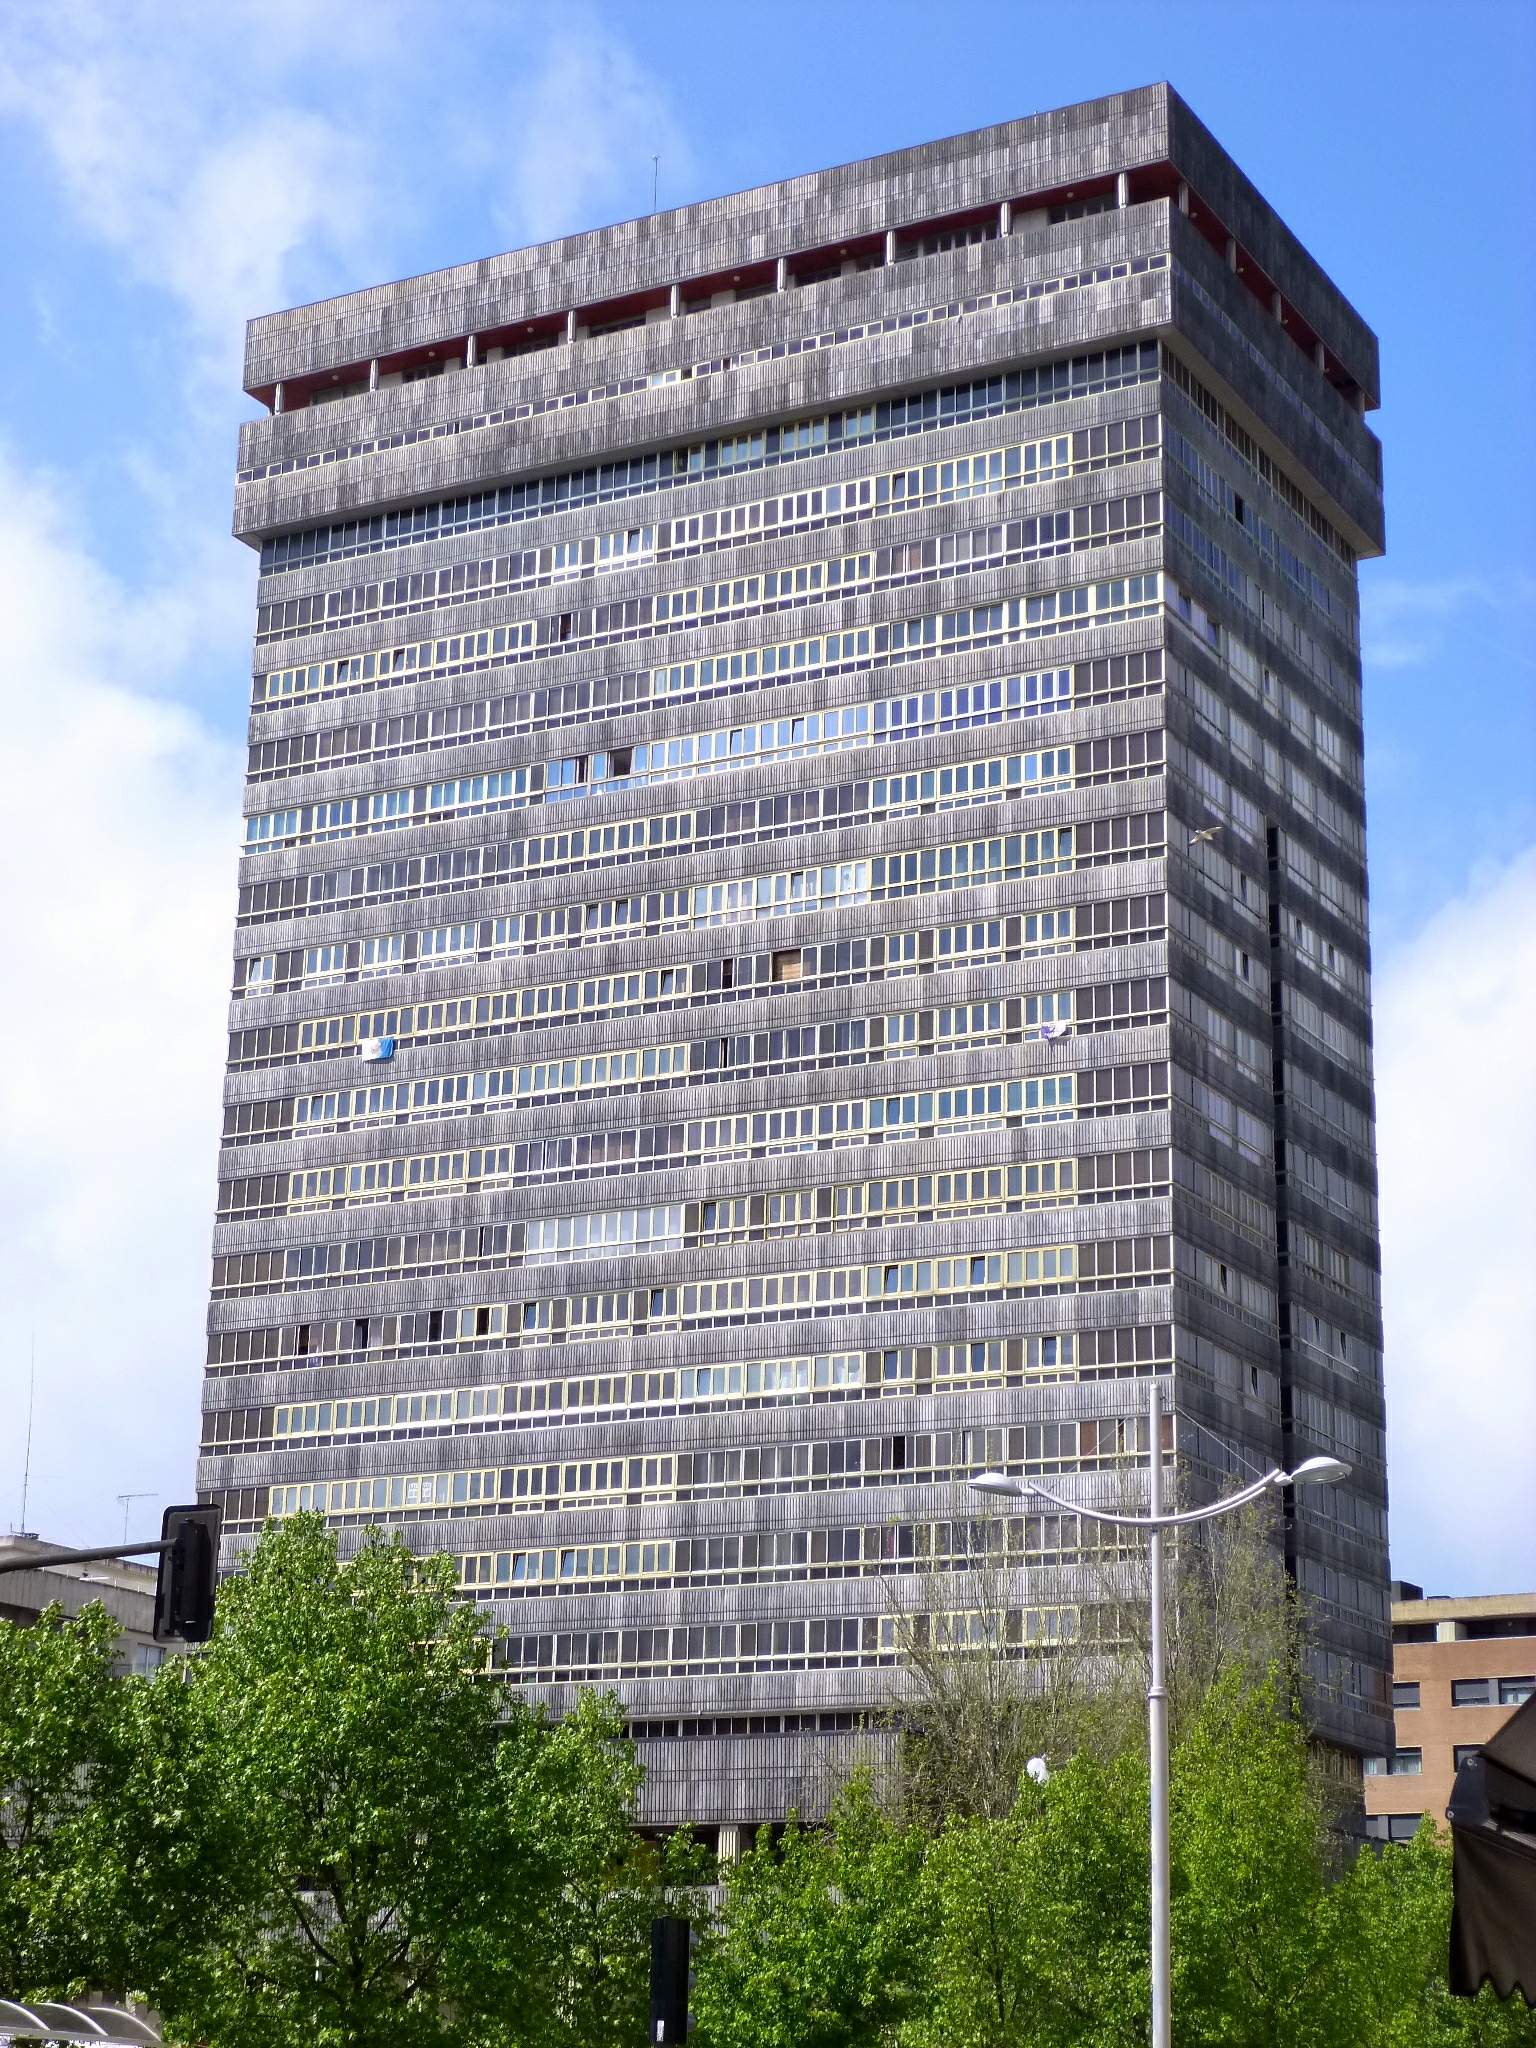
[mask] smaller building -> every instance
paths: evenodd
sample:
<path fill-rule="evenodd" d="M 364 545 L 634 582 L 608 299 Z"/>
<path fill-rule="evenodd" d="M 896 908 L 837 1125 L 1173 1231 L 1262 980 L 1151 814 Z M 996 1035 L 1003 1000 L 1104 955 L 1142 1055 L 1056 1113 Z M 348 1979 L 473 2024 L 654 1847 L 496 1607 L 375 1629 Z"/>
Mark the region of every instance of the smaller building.
<path fill-rule="evenodd" d="M 98 1600 L 121 1628 L 117 1665 L 118 1671 L 144 1673 L 155 1669 L 169 1652 L 153 1640 L 154 1601 L 157 1573 L 155 1566 L 119 1559 L 87 1563 L 39 1563 L 35 1568 L 0 1574 L 0 1620 L 31 1627 L 46 1608 L 56 1605 L 71 1616 Z M 29 1532 L 0 1535 L 0 1562 L 10 1562 L 32 1553 L 40 1558 L 58 1547 Z"/>
<path fill-rule="evenodd" d="M 1426 1814 L 1442 1826 L 1458 1766 L 1489 1740 L 1536 1687 L 1536 1592 L 1461 1598 L 1423 1595 L 1422 1587 L 1394 1581 L 1392 1592 L 1394 1747 L 1389 1755 L 1366 1758 L 1364 1784 L 1367 1834 L 1380 1840 L 1410 1839 Z"/>

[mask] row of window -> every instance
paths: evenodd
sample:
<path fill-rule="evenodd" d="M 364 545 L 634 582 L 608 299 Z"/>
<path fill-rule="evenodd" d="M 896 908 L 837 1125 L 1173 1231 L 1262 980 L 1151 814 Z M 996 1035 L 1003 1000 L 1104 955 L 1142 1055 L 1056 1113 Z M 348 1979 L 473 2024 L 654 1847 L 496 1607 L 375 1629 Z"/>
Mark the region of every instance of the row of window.
<path fill-rule="evenodd" d="M 908 1226 L 967 1215 L 1008 1214 L 1053 1207 L 1165 1198 L 1172 1192 L 1168 1148 L 1144 1147 L 1118 1152 L 853 1182 L 667 1206 L 663 1211 L 625 1210 L 594 1216 L 543 1217 L 532 1223 L 456 1226 L 216 1256 L 212 1292 L 215 1299 L 504 1269 L 547 1261 L 553 1245 L 563 1260 L 615 1251 L 659 1250 Z M 609 1239 L 597 1232 L 599 1222 L 613 1227 Z M 633 1219 L 626 1234 L 620 1218 Z"/>
<path fill-rule="evenodd" d="M 1168 256 L 1160 254 L 873 319 L 845 328 L 779 342 L 721 359 L 610 380 L 582 391 L 550 394 L 491 410 L 268 462 L 237 472 L 240 483 L 375 455 L 426 440 L 447 438 L 614 399 L 633 391 L 679 381 L 695 381 L 744 369 L 767 360 L 851 345 L 884 335 L 972 317 L 999 307 L 1168 267 Z M 911 401 L 899 399 L 853 413 L 855 424 L 868 415 L 874 423 L 861 434 L 844 427 L 848 414 L 834 414 L 754 436 L 731 437 L 636 459 L 657 469 L 659 483 L 720 474 L 764 461 L 731 462 L 727 454 L 736 439 L 762 441 L 774 434 L 805 433 L 809 447 L 856 445 L 861 438 L 884 438 L 892 429 L 882 415 Z M 1094 358 L 1075 358 L 1013 375 L 1032 380 L 1021 387 L 1033 405 L 1053 404 L 1093 386 L 1092 370 L 1074 377 L 1073 370 Z M 287 536 L 263 548 L 263 574 L 334 557 L 324 538 L 338 529 L 322 528 Z M 547 480 L 566 489 L 552 493 L 546 511 L 594 500 L 593 480 L 622 465 L 605 465 L 599 469 Z M 1156 344 L 1142 344 L 1139 350 L 1105 352 L 1112 357 L 1129 354 L 1134 366 L 1146 348 L 1156 361 Z M 414 508 L 415 516 L 444 511 L 441 505 Z M 405 538 L 419 537 L 413 526 L 405 526 Z M 355 523 L 373 529 L 378 520 Z M 342 543 L 345 553 L 362 549 Z"/>
<path fill-rule="evenodd" d="M 1307 695 L 1287 682 L 1240 637 L 1199 602 L 1170 582 L 1169 613 L 1187 626 L 1204 651 L 1219 657 L 1226 673 L 1258 712 L 1284 726 L 1309 765 L 1304 769 L 1266 737 L 1233 711 L 1220 693 L 1203 689 L 1190 666 L 1174 663 L 1185 697 L 1225 751 L 1229 746 L 1252 772 L 1261 774 L 1276 789 L 1292 794 L 1336 840 L 1347 841 L 1350 821 L 1362 813 L 1362 743 L 1358 678 L 1346 678 L 1342 706 L 1347 736 L 1313 710 Z M 1292 864 L 1305 887 L 1363 932 L 1366 925 L 1364 900 L 1355 883 L 1363 879 L 1363 854 L 1355 854 L 1356 880 L 1346 889 L 1314 872 L 1298 846 Z M 1336 778 L 1345 785 L 1346 801 L 1340 804 L 1324 786 Z M 1321 786 L 1308 769 L 1323 774 Z"/>
<path fill-rule="evenodd" d="M 1327 1608 L 1351 1621 L 1362 1618 L 1371 1623 L 1385 1623 L 1389 1615 L 1389 1597 L 1379 1579 L 1340 1568 L 1303 1552 L 1295 1561 L 1297 1585 L 1312 1608 Z"/>
<path fill-rule="evenodd" d="M 421 1310 L 376 1316 L 223 1331 L 209 1335 L 208 1365 L 246 1370 L 265 1363 L 407 1356 L 421 1350 L 448 1352 L 623 1339 L 687 1330 L 1063 1294 L 1168 1285 L 1173 1277 L 1171 1239 L 1149 1236 L 979 1255 L 809 1269 Z"/>
<path fill-rule="evenodd" d="M 1180 542 L 1221 586 L 1224 594 L 1243 608 L 1251 620 L 1354 716 L 1359 716 L 1360 672 L 1358 657 L 1336 659 L 1329 645 L 1308 631 L 1299 618 L 1259 581 L 1249 577 L 1239 562 L 1176 502 L 1169 498 L 1165 502 L 1165 532 Z M 1177 604 L 1171 595 L 1170 606 L 1211 646 L 1220 649 L 1223 627 L 1186 592 L 1180 592 Z"/>
<path fill-rule="evenodd" d="M 918 1431 L 873 1437 L 825 1438 L 684 1451 L 303 1481 L 233 1489 L 216 1496 L 230 1534 L 303 1511 L 343 1524 L 374 1520 L 384 1524 L 437 1519 L 479 1519 L 513 1513 L 546 1513 L 776 1494 L 940 1484 L 1008 1464 L 1034 1475 L 1091 1473 L 1146 1459 L 1149 1436 L 1144 1415 Z M 1173 1417 L 1164 1417 L 1164 1449 L 1172 1448 Z"/>
<path fill-rule="evenodd" d="M 1055 670 L 835 708 L 816 713 L 699 733 L 535 765 L 529 774 L 548 785 L 609 789 L 635 782 L 683 780 L 721 768 L 737 769 L 868 745 L 881 745 L 1000 723 L 1089 702 L 1153 695 L 1162 685 L 1162 653 L 1150 650 Z M 405 897 L 417 898 L 508 879 L 511 856 L 499 847 L 476 846 L 243 883 L 236 918 L 241 927 Z M 495 714 L 514 699 L 428 712 L 348 730 L 362 735 L 386 728 L 410 738 L 420 725 L 457 720 L 460 714 Z M 487 736 L 478 730 L 464 733 L 466 739 Z"/>
<path fill-rule="evenodd" d="M 1163 352 L 1163 371 L 1244 463 L 1351 572 L 1356 567 L 1356 552 L 1329 521 L 1215 396 L 1197 379 L 1185 363 L 1168 349 Z"/>
<path fill-rule="evenodd" d="M 1163 767 L 1164 735 L 1156 728 L 1029 752 L 983 758 L 840 784 L 830 784 L 541 833 L 508 843 L 507 878 L 513 880 L 568 873 L 575 868 L 681 855 L 1002 801 L 1158 774 Z M 304 804 L 247 817 L 247 853 L 333 841 L 543 805 L 546 792 L 534 789 L 535 770 L 515 768 Z"/>
<path fill-rule="evenodd" d="M 1536 1679 L 1528 1675 L 1497 1678 L 1475 1677 L 1451 1681 L 1451 1705 L 1456 1706 L 1486 1707 L 1495 1704 L 1506 1707 L 1522 1705 L 1536 1690 Z M 1396 1710 L 1415 1709 L 1421 1707 L 1421 1680 L 1393 1682 L 1392 1703 Z"/>
<path fill-rule="evenodd" d="M 1151 413 L 1100 426 L 724 507 L 705 512 L 276 601 L 258 606 L 257 644 L 348 628 L 638 566 L 671 561 L 866 520 L 875 520 L 995 495 L 1155 456 L 1160 448 L 1160 415 Z"/>
<path fill-rule="evenodd" d="M 749 1080 L 828 1067 L 857 1066 L 982 1047 L 1022 1044 L 1043 1032 L 1092 1034 L 1162 1023 L 1167 1019 L 1167 981 L 1162 977 L 1139 978 L 984 1002 L 893 1013 L 611 1050 L 526 1064 L 330 1088 L 321 1093 L 243 1101 L 226 1108 L 222 1142 L 227 1146 L 268 1143 L 367 1126 L 436 1121 L 510 1108 Z"/>
<path fill-rule="evenodd" d="M 977 1612 L 931 1615 L 826 1618 L 502 1635 L 492 1646 L 492 1668 L 523 1683 L 608 1682 L 626 1679 L 747 1675 L 766 1672 L 895 1667 L 906 1662 L 912 1642 L 936 1637 L 951 1646 L 994 1644 L 1008 1655 L 1073 1639 L 1078 1627 L 1077 1609 L 1031 1607 L 998 1614 Z"/>
<path fill-rule="evenodd" d="M 1286 756 L 1255 720 L 1243 715 L 1229 693 L 1213 687 L 1180 663 L 1177 667 L 1180 691 L 1221 753 L 1230 751 L 1251 774 L 1261 776 L 1270 788 L 1292 794 L 1310 813 L 1319 810 L 1314 776 Z M 1334 725 L 1312 710 L 1299 691 L 1280 683 L 1272 669 L 1261 667 L 1255 711 L 1285 725 L 1306 754 L 1310 770 L 1320 762 L 1346 784 L 1356 812 L 1360 807 L 1364 768 L 1358 739 L 1347 743 Z M 1227 645 L 1227 668 L 1232 669 L 1234 655 L 1242 659 L 1242 649 Z M 1318 894 L 1317 883 L 1308 877 L 1309 892 Z"/>
<path fill-rule="evenodd" d="M 1336 597 L 1332 589 L 1288 543 L 1251 501 L 1235 489 L 1223 474 L 1211 464 L 1186 435 L 1170 425 L 1166 438 L 1167 455 L 1183 469 L 1207 504 L 1241 530 L 1259 554 L 1289 580 L 1301 594 L 1334 625 L 1347 645 L 1359 650 L 1358 614 L 1355 607 Z"/>
<path fill-rule="evenodd" d="M 1339 1065 L 1368 1084 L 1372 1069 L 1372 1052 L 1367 1039 L 1297 987 L 1292 980 L 1286 979 L 1280 986 L 1280 1021 L 1284 1032 L 1293 1031 Z"/>
<path fill-rule="evenodd" d="M 1345 1296 L 1354 1305 L 1374 1314 L 1380 1310 L 1380 1275 L 1376 1267 L 1338 1243 L 1323 1237 L 1294 1220 L 1287 1221 L 1280 1259 L 1281 1267 L 1302 1270 L 1329 1289 Z"/>
<path fill-rule="evenodd" d="M 579 610 L 542 615 L 531 622 L 532 638 L 524 638 L 522 625 L 508 628 L 507 652 L 515 660 L 525 647 L 573 652 L 803 609 L 818 603 L 845 602 L 892 589 L 939 583 L 959 577 L 1156 536 L 1161 498 L 1154 492 L 918 539 L 829 560 L 822 559 L 681 589 L 648 592 Z M 427 658 L 421 645 L 385 652 L 380 662 L 423 672 Z M 453 662 L 458 642 L 431 643 L 434 661 L 441 646 Z"/>
<path fill-rule="evenodd" d="M 577 687 L 529 693 L 528 732 L 564 722 L 585 694 L 589 717 L 600 707 L 609 715 L 733 694 L 781 681 L 809 682 L 989 647 L 1017 645 L 1158 614 L 1162 600 L 1162 576 L 1151 570 L 1141 575 L 1063 588 L 989 605 L 937 611 L 882 625 L 857 627 L 595 678 Z M 545 622 L 551 635 L 541 640 L 531 620 L 266 673 L 255 678 L 255 712 L 488 670 L 576 650 L 576 642 L 560 638 L 560 617 Z M 637 637 L 616 629 L 613 638 Z"/>
<path fill-rule="evenodd" d="M 503 666 L 553 653 L 573 653 L 866 597 L 894 589 L 943 583 L 956 578 L 1153 537 L 1159 530 L 1161 495 L 1155 492 L 943 534 L 846 556 L 670 591 L 651 592 L 490 629 L 267 674 L 257 679 L 258 697 L 298 699 L 346 693 L 341 686 L 360 673 L 378 679 L 407 673 L 423 679 L 499 657 Z M 791 663 L 781 649 L 773 662 L 755 672 L 769 676 L 818 659 L 812 652 Z M 1059 616 L 1041 600 L 1023 615 L 1036 624 Z"/>
<path fill-rule="evenodd" d="M 288 534 L 263 544 L 262 575 L 383 550 L 654 490 L 947 425 L 974 414 L 976 385 L 961 385 L 752 434 L 735 435 L 681 450 L 665 450 L 565 475 L 350 522 Z M 1014 384 L 982 379 L 983 415 L 1052 404 L 1150 379 L 1160 358 L 1155 344 L 1041 364 Z M 822 334 L 770 344 L 733 358 L 738 367 L 983 312 L 1002 304 L 1163 267 L 1166 257 L 1155 256 L 999 293 L 993 293 Z M 1176 356 L 1164 348 L 1160 365 L 1247 464 L 1349 567 L 1354 551 L 1322 514 Z M 260 466 L 240 475 L 240 481 L 484 428 L 524 414 L 515 406 Z M 598 398 L 672 379 L 664 373 L 597 387 Z M 726 364 L 693 365 L 692 376 L 718 374 Z M 913 400 L 927 408 L 913 425 Z"/>
<path fill-rule="evenodd" d="M 894 1577 L 945 1571 L 1015 1570 L 1085 1561 L 1083 1525 L 1077 1515 L 1045 1514 L 979 1521 L 862 1523 L 809 1530 L 773 1530 L 639 1542 L 572 1544 L 557 1548 L 509 1549 L 463 1554 L 458 1559 L 461 1589 L 480 1600 L 817 1581 L 862 1576 Z M 1107 1563 L 1112 1554 L 1093 1540 L 1091 1524 L 1085 1553 Z"/>
<path fill-rule="evenodd" d="M 1339 1091 L 1290 1060 L 1282 1062 L 1282 1084 L 1288 1113 L 1302 1111 L 1339 1136 L 1354 1150 L 1366 1156 L 1372 1156 L 1375 1150 L 1374 1121 L 1368 1110 L 1351 1101 Z"/>
<path fill-rule="evenodd" d="M 1294 834 L 1281 831 L 1276 834 L 1275 853 L 1278 861 L 1277 876 L 1285 885 L 1305 892 L 1330 916 L 1342 922 L 1363 940 L 1368 930 L 1364 892 L 1340 875 L 1311 848 L 1301 845 Z"/>
<path fill-rule="evenodd" d="M 979 1131 L 1142 1113 L 1169 1106 L 1169 1069 L 1166 1060 L 878 1095 L 859 1096 L 670 1122 L 539 1137 L 501 1145 L 482 1145 L 232 1177 L 220 1182 L 218 1217 L 230 1220 L 448 1196 L 572 1179 L 698 1167 L 718 1162 L 894 1143 Z"/>
<path fill-rule="evenodd" d="M 1165 815 L 1159 810 L 947 844 L 818 867 L 781 870 L 648 893 L 581 901 L 352 942 L 337 941 L 287 953 L 249 956 L 241 964 L 241 993 L 265 995 L 357 978 L 381 962 L 380 972 L 409 972 L 721 926 L 758 923 L 1097 867 L 1159 859 L 1165 851 Z M 396 936 L 404 940 L 398 959 L 391 956 Z"/>
<path fill-rule="evenodd" d="M 717 1411 L 933 1394 L 1140 1375 L 1161 1369 L 1173 1355 L 1173 1329 L 1167 1324 L 1114 1326 L 933 1345 L 627 1370 L 507 1383 L 204 1410 L 202 1448 L 204 1455 L 303 1448 L 681 1416 L 702 1409 Z"/>
<path fill-rule="evenodd" d="M 228 1063 L 231 1070 L 352 1058 L 388 1043 L 394 1050 L 712 1006 L 1017 962 L 1038 957 L 1161 941 L 1166 935 L 1166 900 L 1161 893 L 1105 899 L 1056 911 L 1028 913 L 700 961 L 507 989 L 237 1029 L 229 1035 Z M 341 982 L 361 980 L 363 940 L 349 945 Z"/>
<path fill-rule="evenodd" d="M 1382 1355 L 1379 1345 L 1362 1336 L 1356 1329 L 1348 1329 L 1295 1302 L 1287 1301 L 1280 1309 L 1280 1334 L 1282 1351 L 1299 1351 L 1313 1362 L 1357 1381 L 1363 1376 L 1367 1385 L 1380 1385 Z M 1365 1318 L 1376 1328 L 1373 1313 Z"/>
<path fill-rule="evenodd" d="M 1273 795 L 1281 795 L 1306 816 L 1306 820 L 1347 854 L 1357 873 L 1363 875 L 1364 849 L 1363 795 L 1357 784 L 1342 798 L 1335 796 L 1327 785 L 1333 776 L 1322 779 L 1266 739 L 1261 740 L 1235 712 L 1228 717 L 1228 735 L 1217 758 L 1226 766 L 1248 771 L 1232 778 L 1196 751 L 1183 751 L 1179 763 L 1190 780 L 1205 793 L 1211 809 L 1258 846 L 1266 845 L 1267 821 L 1257 805 L 1243 793 L 1243 781 L 1263 777 L 1261 793 L 1265 811 L 1274 810 Z"/>
<path fill-rule="evenodd" d="M 1154 692 L 1163 677 L 1160 649 L 1107 661 L 840 705 L 788 716 L 676 734 L 593 753 L 555 757 L 529 766 L 531 796 L 552 802 L 585 792 L 601 793 L 838 752 L 849 748 L 898 743 Z M 527 698 L 515 696 L 451 704 L 252 743 L 248 784 L 373 760 L 478 744 L 517 732 L 526 720 Z"/>

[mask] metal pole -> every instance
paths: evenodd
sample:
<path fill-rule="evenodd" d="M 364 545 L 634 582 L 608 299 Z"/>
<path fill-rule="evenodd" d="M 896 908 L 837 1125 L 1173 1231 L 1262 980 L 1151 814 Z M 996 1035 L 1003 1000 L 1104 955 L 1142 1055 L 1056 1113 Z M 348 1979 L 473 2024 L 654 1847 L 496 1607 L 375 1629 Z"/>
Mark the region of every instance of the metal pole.
<path fill-rule="evenodd" d="M 163 1554 L 176 1547 L 173 1539 L 143 1543 L 133 1543 L 93 1549 L 70 1549 L 52 1548 L 0 1561 L 0 1574 L 15 1573 L 63 1563 L 80 1563 Z"/>
<path fill-rule="evenodd" d="M 1148 1532 L 1150 1665 L 1148 1699 L 1150 1775 L 1151 1921 L 1151 2048 L 1171 2048 L 1170 1856 L 1169 1841 L 1169 1746 L 1164 1644 L 1163 1528 L 1155 1526 Z M 1148 1513 L 1152 1518 L 1162 1515 L 1162 1408 L 1160 1383 L 1154 1378 L 1149 1389 L 1149 1464 Z"/>

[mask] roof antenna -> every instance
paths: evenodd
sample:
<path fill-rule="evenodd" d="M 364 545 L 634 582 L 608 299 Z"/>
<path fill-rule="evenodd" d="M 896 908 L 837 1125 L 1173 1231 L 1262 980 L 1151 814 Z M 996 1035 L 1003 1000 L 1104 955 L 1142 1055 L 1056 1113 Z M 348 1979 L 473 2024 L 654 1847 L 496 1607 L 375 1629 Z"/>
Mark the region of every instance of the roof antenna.
<path fill-rule="evenodd" d="M 24 1537 L 33 1534 L 27 1527 L 27 1523 L 35 1395 L 35 1330 L 30 1338 L 29 1389 L 23 1482 L 21 1501 L 21 1528 L 15 1533 Z"/>
<path fill-rule="evenodd" d="M 126 1546 L 128 1539 L 129 1514 L 131 1503 L 139 1499 L 158 1497 L 152 1493 L 147 1491 L 120 1493 L 114 1497 L 123 1507 L 123 1542 Z"/>
<path fill-rule="evenodd" d="M 659 154 L 653 154 L 652 160 L 653 166 L 653 179 L 652 214 L 657 210 L 659 183 Z"/>

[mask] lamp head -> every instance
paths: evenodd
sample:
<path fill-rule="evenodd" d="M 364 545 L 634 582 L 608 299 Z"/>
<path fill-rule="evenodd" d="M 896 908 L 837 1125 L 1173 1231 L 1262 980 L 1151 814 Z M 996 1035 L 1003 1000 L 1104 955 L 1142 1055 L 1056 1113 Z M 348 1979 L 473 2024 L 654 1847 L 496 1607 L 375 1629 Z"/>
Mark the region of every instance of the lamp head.
<path fill-rule="evenodd" d="M 1027 1487 L 1019 1481 L 1003 1473 L 994 1471 L 981 1474 L 967 1482 L 971 1489 L 987 1495 L 1014 1498 L 1022 1497 L 1028 1492 Z"/>
<path fill-rule="evenodd" d="M 1305 1460 L 1285 1476 L 1287 1483 L 1294 1485 L 1307 1484 L 1334 1484 L 1346 1479 L 1353 1469 L 1350 1465 L 1334 1457 L 1319 1455 Z"/>

